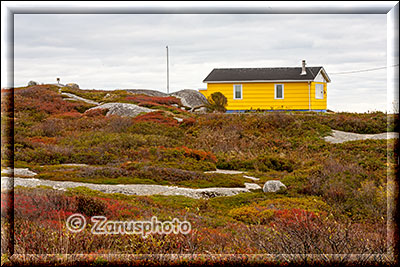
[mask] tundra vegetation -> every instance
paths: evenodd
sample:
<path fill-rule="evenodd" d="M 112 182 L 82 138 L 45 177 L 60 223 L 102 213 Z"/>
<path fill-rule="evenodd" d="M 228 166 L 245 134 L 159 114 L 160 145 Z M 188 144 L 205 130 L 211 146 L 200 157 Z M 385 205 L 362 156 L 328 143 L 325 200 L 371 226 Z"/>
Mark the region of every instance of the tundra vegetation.
<path fill-rule="evenodd" d="M 267 180 L 281 180 L 288 189 L 275 193 L 265 193 L 259 190 L 227 197 L 218 197 L 199 200 L 181 196 L 130 196 L 119 194 L 105 194 L 82 187 L 63 192 L 47 188 L 16 188 L 14 202 L 15 254 L 107 254 L 111 253 L 142 254 L 174 253 L 183 254 L 219 253 L 228 254 L 258 253 L 281 254 L 374 254 L 387 252 L 387 197 L 388 179 L 398 171 L 396 140 L 362 140 L 336 144 L 326 143 L 322 137 L 329 135 L 332 129 L 369 134 L 398 130 L 398 116 L 375 112 L 361 114 L 347 113 L 325 114 L 305 113 L 229 114 L 213 113 L 197 115 L 181 109 L 179 99 L 172 97 L 154 97 L 119 91 L 80 90 L 66 87 L 60 90 L 99 102 L 124 102 L 137 104 L 155 109 L 155 111 L 132 118 L 105 115 L 108 110 L 87 110 L 94 106 L 83 102 L 64 100 L 57 87 L 47 84 L 14 89 L 14 107 L 5 104 L 7 97 L 2 97 L 2 125 L 14 117 L 14 154 L 10 153 L 9 144 L 3 142 L 2 164 L 7 164 L 13 155 L 15 167 L 26 167 L 39 174 L 34 178 L 67 181 L 113 184 L 150 184 L 173 185 L 195 188 L 214 187 L 244 187 L 244 182 L 255 182 L 262 186 Z M 93 235 L 88 228 L 78 233 L 69 232 L 65 226 L 66 217 L 74 213 L 82 213 L 88 220 L 92 215 L 104 215 L 110 220 L 147 220 L 154 216 L 161 220 L 177 219 L 190 221 L 193 230 L 188 234 L 152 235 L 146 238 L 136 235 Z M 252 181 L 240 175 L 205 173 L 216 169 L 243 170 L 248 175 L 260 178 L 260 181 Z M 2 212 L 2 231 L 6 231 L 8 226 Z M 81 163 L 89 166 L 70 166 L 65 163 Z M 12 204 L 2 200 L 2 210 Z M 3 134 L 10 134 L 9 129 L 3 129 Z"/>

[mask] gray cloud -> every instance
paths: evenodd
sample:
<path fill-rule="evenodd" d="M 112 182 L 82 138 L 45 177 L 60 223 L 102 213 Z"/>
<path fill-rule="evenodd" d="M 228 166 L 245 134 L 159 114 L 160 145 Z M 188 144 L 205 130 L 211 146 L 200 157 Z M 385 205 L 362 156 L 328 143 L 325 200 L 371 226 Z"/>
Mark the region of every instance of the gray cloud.
<path fill-rule="evenodd" d="M 15 86 L 25 86 L 29 80 L 36 80 L 40 82 L 54 82 L 56 77 L 60 77 L 62 82 L 76 82 L 83 88 L 111 89 L 124 88 L 146 88 L 166 91 L 166 45 L 170 46 L 170 87 L 172 91 L 188 88 L 198 89 L 207 87 L 201 82 L 214 67 L 254 67 L 299 66 L 302 59 L 306 59 L 309 66 L 323 66 L 330 73 L 380 67 L 386 65 L 386 15 L 273 15 L 269 14 L 225 15 L 173 15 L 169 14 L 155 15 L 138 14 L 126 15 L 20 15 L 15 15 Z M 330 75 L 332 82 L 328 87 L 328 108 L 335 110 L 364 111 L 377 109 L 386 110 L 386 69 L 372 72 L 349 75 Z"/>

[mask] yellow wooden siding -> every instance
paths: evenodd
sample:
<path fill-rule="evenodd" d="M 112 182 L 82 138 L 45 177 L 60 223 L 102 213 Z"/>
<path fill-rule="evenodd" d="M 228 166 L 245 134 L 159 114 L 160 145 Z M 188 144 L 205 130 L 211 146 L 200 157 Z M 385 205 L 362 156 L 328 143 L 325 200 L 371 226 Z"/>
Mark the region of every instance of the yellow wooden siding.
<path fill-rule="evenodd" d="M 276 110 L 289 109 L 289 110 L 296 109 L 309 109 L 309 91 L 308 82 L 286 82 L 282 83 L 207 83 L 207 90 L 199 91 L 207 97 L 216 92 L 220 92 L 226 96 L 228 100 L 227 110 L 247 110 L 264 109 L 268 110 L 272 109 Z M 326 109 L 326 83 L 324 83 L 324 99 L 315 99 L 315 84 L 317 83 L 311 82 L 311 109 Z M 275 84 L 284 84 L 284 99 L 275 99 Z M 242 99 L 233 99 L 233 88 L 234 84 L 242 84 Z"/>

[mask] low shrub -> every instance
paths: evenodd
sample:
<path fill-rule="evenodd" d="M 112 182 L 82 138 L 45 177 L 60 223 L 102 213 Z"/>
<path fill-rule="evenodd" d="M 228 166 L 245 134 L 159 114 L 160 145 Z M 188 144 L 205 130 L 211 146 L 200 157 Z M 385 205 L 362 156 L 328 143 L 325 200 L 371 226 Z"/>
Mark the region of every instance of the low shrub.
<path fill-rule="evenodd" d="M 255 165 L 255 169 L 262 171 L 274 170 L 279 171 L 285 171 L 292 172 L 294 169 L 295 163 L 293 160 L 265 155 L 260 155 L 256 160 Z"/>
<path fill-rule="evenodd" d="M 227 100 L 227 98 L 220 92 L 216 92 L 212 94 L 207 98 L 209 103 L 207 106 L 208 111 L 211 111 L 226 112 Z"/>
<path fill-rule="evenodd" d="M 166 168 L 155 166 L 145 166 L 135 172 L 140 178 L 151 179 L 159 182 L 168 181 L 174 182 L 192 180 L 206 180 L 210 179 L 207 176 L 200 172 L 191 171 L 183 170 L 175 168 Z"/>
<path fill-rule="evenodd" d="M 106 205 L 103 201 L 96 198 L 91 197 L 83 195 L 79 195 L 77 196 L 76 197 L 77 209 L 76 211 L 87 216 L 96 216 L 105 215 L 106 209 Z"/>
<path fill-rule="evenodd" d="M 116 178 L 130 175 L 130 172 L 122 168 L 112 167 L 106 166 L 108 167 L 102 167 L 86 166 L 88 167 L 81 168 L 78 175 L 81 177 L 86 178 L 92 178 L 90 179 L 97 178 Z"/>
<path fill-rule="evenodd" d="M 227 158 L 219 156 L 218 159 L 217 168 L 223 169 L 234 170 L 255 170 L 263 172 L 267 172 L 271 170 L 292 172 L 295 168 L 295 162 L 292 160 L 279 157 L 271 156 L 264 154 L 252 159 L 243 159 L 243 160 L 235 158 Z"/>
<path fill-rule="evenodd" d="M 182 122 L 179 124 L 182 126 L 191 126 L 195 125 L 196 121 L 196 119 L 194 118 L 190 118 L 190 117 L 188 118 L 184 118 Z"/>
<path fill-rule="evenodd" d="M 248 224 L 268 224 L 273 218 L 275 214 L 275 211 L 271 209 L 257 205 L 258 204 L 253 204 L 253 205 L 236 208 L 229 211 L 228 215 L 235 219 L 236 220 L 241 221 Z"/>

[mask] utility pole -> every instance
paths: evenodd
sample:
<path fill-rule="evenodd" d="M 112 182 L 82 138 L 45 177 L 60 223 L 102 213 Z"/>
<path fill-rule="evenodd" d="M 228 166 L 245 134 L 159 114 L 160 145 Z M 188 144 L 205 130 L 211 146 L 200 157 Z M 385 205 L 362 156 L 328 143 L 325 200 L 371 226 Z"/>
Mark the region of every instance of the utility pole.
<path fill-rule="evenodd" d="M 167 92 L 169 95 L 169 60 L 168 49 L 168 45 L 166 46 L 167 56 Z"/>

